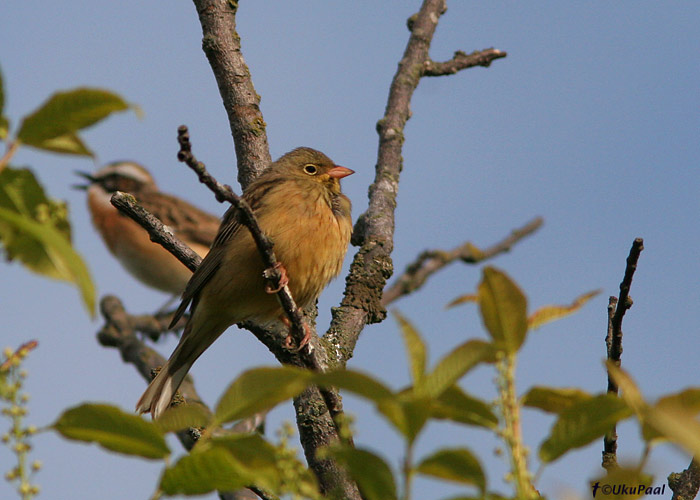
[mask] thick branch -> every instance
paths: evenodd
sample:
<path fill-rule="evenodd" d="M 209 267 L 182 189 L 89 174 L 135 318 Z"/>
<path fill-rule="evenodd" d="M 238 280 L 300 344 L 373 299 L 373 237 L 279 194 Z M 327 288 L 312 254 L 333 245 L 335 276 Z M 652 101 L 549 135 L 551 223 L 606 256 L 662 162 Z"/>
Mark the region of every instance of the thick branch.
<path fill-rule="evenodd" d="M 633 305 L 629 292 L 639 257 L 643 248 L 643 238 L 635 238 L 626 261 L 626 267 L 623 279 L 620 285 L 619 299 L 613 296 L 610 297 L 608 307 L 608 324 L 606 340 L 607 359 L 617 366 L 621 365 L 622 343 L 622 322 L 625 312 Z M 604 449 L 602 455 L 602 466 L 609 471 L 617 467 L 617 459 L 616 455 L 617 443 L 616 425 L 604 436 Z M 607 392 L 618 395 L 618 387 L 608 371 L 608 379 Z"/>
<path fill-rule="evenodd" d="M 353 235 L 353 244 L 361 247 L 354 257 L 341 306 L 333 310 L 333 320 L 325 338 L 333 349 L 339 363 L 344 364 L 351 356 L 360 333 L 366 324 L 382 321 L 387 316 L 382 300 L 382 295 L 387 281 L 393 272 L 393 266 L 390 256 L 393 249 L 394 225 L 394 215 L 399 177 L 402 166 L 403 131 L 410 114 L 410 101 L 421 77 L 427 76 L 428 69 L 436 64 L 430 60 L 429 49 L 439 18 L 446 10 L 445 0 L 424 0 L 419 12 L 410 18 L 408 24 L 411 35 L 391 85 L 384 117 L 377 124 L 379 145 L 375 179 L 369 190 L 369 205 L 365 213 L 357 221 Z M 505 56 L 505 53 L 490 48 L 485 60 Z"/>
<path fill-rule="evenodd" d="M 238 181 L 244 189 L 266 167 L 271 163 L 266 133 L 266 125 L 259 107 L 260 97 L 256 92 L 246 63 L 241 52 L 240 39 L 236 31 L 236 13 L 238 2 L 227 0 L 194 0 L 203 33 L 202 46 L 212 68 L 228 117 L 233 138 L 238 164 Z"/>
<path fill-rule="evenodd" d="M 382 305 L 386 306 L 401 297 L 414 292 L 423 286 L 429 277 L 447 265 L 458 260 L 472 265 L 494 257 L 502 253 L 509 252 L 514 245 L 524 238 L 532 234 L 542 226 L 544 220 L 539 216 L 523 226 L 512 231 L 510 235 L 499 242 L 483 250 L 479 249 L 469 242 L 463 244 L 451 250 L 429 250 L 421 253 L 415 261 L 408 265 L 404 273 L 385 289 L 382 299 Z"/>
<path fill-rule="evenodd" d="M 668 476 L 668 483 L 673 493 L 672 500 L 692 500 L 696 497 L 700 488 L 700 465 L 697 461 L 692 460 L 688 468 L 681 473 L 673 473 Z"/>

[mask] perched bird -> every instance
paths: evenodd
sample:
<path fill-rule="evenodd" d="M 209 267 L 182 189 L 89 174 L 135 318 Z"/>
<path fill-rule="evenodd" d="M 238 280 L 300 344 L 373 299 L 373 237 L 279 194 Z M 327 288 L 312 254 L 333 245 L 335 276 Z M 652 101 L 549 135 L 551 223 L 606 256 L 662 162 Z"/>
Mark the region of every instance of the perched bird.
<path fill-rule="evenodd" d="M 314 302 L 330 280 L 339 274 L 351 235 L 351 202 L 341 192 L 340 179 L 354 173 L 351 169 L 336 165 L 324 153 L 308 148 L 296 148 L 270 165 L 244 192 L 243 199 L 250 204 L 263 232 L 273 241 L 275 254 L 285 270 L 290 290 L 299 307 L 304 307 Z M 150 412 L 155 419 L 170 405 L 171 399 L 195 360 L 231 325 L 246 320 L 253 320 L 263 324 L 282 318 L 283 312 L 276 297 L 265 286 L 263 277 L 264 265 L 249 230 L 239 222 L 237 209 L 231 207 L 225 214 L 212 248 L 188 283 L 173 322 L 177 321 L 191 302 L 190 315 L 179 343 L 169 359 L 138 401 L 136 408 L 141 413 Z"/>
<path fill-rule="evenodd" d="M 88 186 L 75 186 L 87 190 L 88 205 L 93 223 L 109 250 L 134 277 L 150 287 L 176 295 L 181 294 L 193 273 L 159 244 L 151 242 L 147 232 L 135 222 L 118 211 L 109 201 L 115 191 L 127 192 L 134 196 L 141 205 L 161 220 L 180 239 L 202 257 L 206 255 L 216 235 L 220 222 L 219 218 L 207 213 L 176 197 L 159 191 L 153 178 L 145 168 L 133 161 L 110 163 L 93 174 L 76 172 L 90 182 Z"/>

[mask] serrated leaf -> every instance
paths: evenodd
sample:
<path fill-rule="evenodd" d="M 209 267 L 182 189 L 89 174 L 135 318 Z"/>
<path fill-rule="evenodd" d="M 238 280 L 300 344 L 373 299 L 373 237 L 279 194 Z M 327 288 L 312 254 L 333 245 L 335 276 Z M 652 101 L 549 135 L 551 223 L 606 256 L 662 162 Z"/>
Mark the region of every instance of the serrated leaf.
<path fill-rule="evenodd" d="M 425 383 L 416 389 L 416 393 L 436 398 L 451 386 L 469 371 L 481 363 L 488 363 L 495 362 L 496 351 L 491 343 L 476 339 L 472 339 L 457 347 L 440 360 L 435 367 L 425 378 Z"/>
<path fill-rule="evenodd" d="M 416 471 L 422 474 L 441 479 L 449 480 L 476 486 L 484 493 L 486 479 L 482 468 L 477 458 L 467 448 L 452 448 L 450 449 L 442 449 L 422 460 L 416 467 Z"/>
<path fill-rule="evenodd" d="M 492 267 L 486 267 L 483 271 L 483 277 L 478 289 L 480 311 L 485 327 L 494 341 L 495 347 L 508 353 L 516 353 L 524 341 L 527 331 L 527 299 L 518 287 L 505 273 Z"/>
<path fill-rule="evenodd" d="M 127 413 L 114 406 L 102 404 L 84 404 L 65 411 L 51 427 L 68 439 L 95 443 L 109 450 L 130 455 L 134 455 L 152 459 L 161 459 L 167 457 L 170 453 L 163 435 L 155 424 L 131 413 Z"/>
<path fill-rule="evenodd" d="M 411 379 L 414 385 L 420 385 L 425 374 L 426 362 L 426 347 L 424 342 L 419 333 L 411 323 L 396 310 L 394 315 L 400 327 L 402 334 L 410 365 L 411 373 Z"/>
<path fill-rule="evenodd" d="M 0 237 L 5 245 L 5 249 L 11 257 L 19 259 L 30 269 L 40 274 L 74 283 L 79 289 L 83 303 L 90 314 L 94 316 L 95 310 L 96 293 L 94 285 L 86 265 L 80 256 L 73 248 L 69 240 L 54 227 L 48 224 L 44 224 L 0 206 Z"/>
<path fill-rule="evenodd" d="M 577 388 L 561 388 L 539 387 L 533 387 L 522 397 L 522 405 L 528 407 L 537 408 L 546 412 L 551 413 L 560 414 L 568 408 L 574 405 L 593 398 L 590 394 Z"/>
<path fill-rule="evenodd" d="M 498 426 L 498 418 L 493 412 L 490 404 L 467 394 L 458 385 L 453 385 L 441 394 L 438 400 L 433 400 L 431 415 L 434 418 L 451 420 L 460 423 L 494 429 Z"/>
<path fill-rule="evenodd" d="M 214 491 L 233 491 L 245 487 L 253 482 L 245 467 L 228 452 L 221 448 L 215 447 L 199 453 L 193 453 L 184 456 L 171 467 L 166 468 L 160 482 L 160 487 L 166 495 L 175 495 L 179 494 L 188 495 L 204 494 Z"/>
<path fill-rule="evenodd" d="M 611 394 L 605 393 L 572 405 L 560 414 L 553 426 L 548 437 L 542 444 L 539 451 L 539 457 L 545 463 L 553 461 L 572 449 L 584 446 L 596 439 L 602 437 L 614 424 L 631 416 L 634 412 L 623 400 Z"/>
<path fill-rule="evenodd" d="M 280 367 L 276 368 L 258 368 L 249 370 L 241 374 L 227 389 L 219 401 L 215 411 L 215 422 L 220 425 L 235 420 L 248 417 L 260 411 L 269 409 L 280 403 L 296 396 L 304 390 L 311 382 L 314 373 L 307 371 L 289 367 Z"/>
<path fill-rule="evenodd" d="M 324 457 L 331 457 L 345 467 L 351 477 L 356 481 L 364 500 L 391 500 L 397 498 L 397 491 L 395 481 L 390 467 L 381 457 L 367 450 L 337 445 L 323 449 L 319 456 Z"/>
<path fill-rule="evenodd" d="M 203 405 L 199 404 L 180 404 L 182 405 L 172 406 L 163 413 L 155 422 L 163 433 L 174 432 L 192 427 L 196 428 L 207 427 L 213 417 L 211 411 Z"/>
<path fill-rule="evenodd" d="M 449 308 L 466 303 L 478 303 L 478 296 L 474 294 L 466 294 L 457 297 L 447 304 L 445 308 Z"/>
<path fill-rule="evenodd" d="M 77 154 L 91 154 L 77 136 L 77 132 L 97 123 L 115 112 L 124 111 L 132 107 L 117 94 L 102 89 L 90 88 L 78 88 L 72 90 L 55 93 L 36 110 L 24 118 L 17 134 L 17 139 L 24 144 L 38 148 L 59 152 L 67 152 Z"/>
<path fill-rule="evenodd" d="M 528 317 L 528 327 L 532 330 L 536 329 L 547 323 L 551 322 L 571 314 L 581 309 L 584 304 L 594 297 L 601 293 L 601 290 L 595 290 L 582 295 L 578 297 L 569 305 L 552 305 L 544 306 L 540 308 Z"/>
<path fill-rule="evenodd" d="M 391 390 L 378 380 L 367 374 L 353 370 L 338 370 L 330 372 L 317 374 L 313 375 L 313 382 L 319 386 L 330 387 L 334 387 L 352 392 L 359 396 L 369 400 L 375 403 L 381 402 L 387 399 L 393 399 L 395 396 Z"/>

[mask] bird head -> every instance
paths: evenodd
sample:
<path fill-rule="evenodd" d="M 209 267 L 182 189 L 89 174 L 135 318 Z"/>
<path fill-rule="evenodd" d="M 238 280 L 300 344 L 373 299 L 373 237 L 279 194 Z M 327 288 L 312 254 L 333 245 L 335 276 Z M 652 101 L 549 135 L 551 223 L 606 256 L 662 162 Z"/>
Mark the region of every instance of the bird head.
<path fill-rule="evenodd" d="M 340 193 L 340 185 L 339 180 L 354 173 L 352 169 L 337 165 L 322 152 L 306 147 L 299 147 L 285 154 L 270 166 L 271 170 L 287 178 L 291 177 L 302 182 L 313 182 L 328 189 L 335 194 Z"/>
<path fill-rule="evenodd" d="M 137 163 L 129 161 L 122 161 L 108 164 L 93 174 L 76 171 L 76 174 L 87 180 L 90 183 L 86 185 L 74 185 L 75 188 L 84 190 L 95 187 L 107 193 L 112 193 L 119 191 L 130 193 L 146 190 L 157 190 L 156 185 L 154 180 L 148 171 L 142 166 Z"/>

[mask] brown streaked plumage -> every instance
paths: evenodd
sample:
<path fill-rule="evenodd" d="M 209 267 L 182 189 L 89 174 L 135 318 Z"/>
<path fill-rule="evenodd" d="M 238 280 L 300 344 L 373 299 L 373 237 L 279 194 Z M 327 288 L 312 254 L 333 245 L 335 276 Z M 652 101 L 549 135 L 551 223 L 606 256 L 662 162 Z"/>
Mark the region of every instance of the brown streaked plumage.
<path fill-rule="evenodd" d="M 354 171 L 336 165 L 321 152 L 308 148 L 297 148 L 270 165 L 246 190 L 243 197 L 251 206 L 264 233 L 272 239 L 276 256 L 285 269 L 291 293 L 300 307 L 305 307 L 314 301 L 332 278 L 339 274 L 351 235 L 350 200 L 341 193 L 339 180 Z M 173 322 L 177 321 L 191 303 L 191 314 L 179 343 L 167 362 L 139 400 L 136 408 L 140 413 L 151 412 L 155 419 L 169 406 L 172 397 L 194 362 L 230 325 L 248 320 L 264 323 L 278 319 L 283 313 L 275 295 L 266 292 L 263 276 L 264 265 L 248 229 L 239 223 L 236 210 L 231 208 L 226 213 L 210 252 L 190 279 Z"/>
<path fill-rule="evenodd" d="M 78 172 L 81 176 L 89 180 L 90 184 L 86 186 L 88 197 L 88 205 L 93 223 L 109 250 L 132 276 L 150 287 L 176 295 L 181 294 L 192 274 L 184 265 L 159 245 L 151 241 L 147 232 L 135 222 L 120 213 L 109 203 L 113 192 L 120 191 L 132 194 L 142 206 L 159 218 L 179 238 L 202 257 L 207 254 L 219 227 L 220 219 L 199 209 L 179 198 L 159 191 L 152 177 L 144 167 L 134 162 L 110 163 L 93 174 Z"/>

